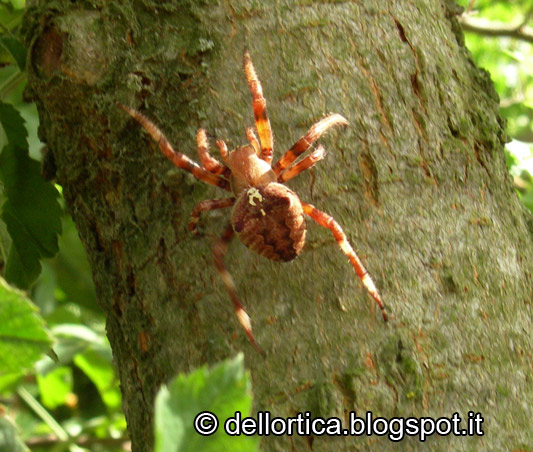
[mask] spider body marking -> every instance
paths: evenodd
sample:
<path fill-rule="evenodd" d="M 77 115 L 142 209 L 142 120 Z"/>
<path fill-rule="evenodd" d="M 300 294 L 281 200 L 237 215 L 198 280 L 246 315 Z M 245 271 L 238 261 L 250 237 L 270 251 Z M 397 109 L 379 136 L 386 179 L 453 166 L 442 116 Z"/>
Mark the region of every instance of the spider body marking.
<path fill-rule="evenodd" d="M 210 155 L 207 135 L 204 129 L 199 129 L 196 138 L 201 166 L 182 153 L 175 151 L 163 133 L 145 116 L 136 110 L 117 102 L 118 106 L 139 123 L 157 143 L 162 153 L 176 166 L 189 172 L 199 180 L 233 193 L 234 197 L 201 201 L 192 211 L 189 228 L 192 233 L 196 233 L 196 226 L 201 213 L 216 209 L 232 207 L 231 222 L 213 248 L 214 263 L 231 298 L 238 320 L 255 348 L 262 353 L 252 333 L 251 321 L 237 295 L 235 284 L 223 261 L 229 243 L 236 233 L 241 242 L 253 251 L 273 261 L 291 261 L 300 254 L 304 246 L 306 234 L 305 215 L 331 231 L 341 250 L 347 257 L 361 281 L 380 308 L 384 321 L 389 320 L 377 288 L 352 247 L 341 227 L 331 216 L 300 200 L 284 183 L 311 167 L 325 156 L 325 149 L 320 145 L 301 160 L 295 161 L 311 147 L 316 140 L 332 127 L 347 124 L 347 120 L 338 114 L 331 114 L 316 123 L 272 167 L 273 139 L 261 85 L 248 52 L 244 54 L 244 71 L 253 99 L 252 103 L 258 139 L 252 128 L 246 128 L 246 134 L 249 144 L 229 152 L 224 141 L 216 141 L 224 164 Z"/>
<path fill-rule="evenodd" d="M 306 232 L 304 213 L 302 206 L 296 194 L 285 186 L 275 181 L 270 183 L 243 190 L 236 200 L 231 217 L 231 222 L 234 230 L 241 242 L 257 253 L 272 260 L 287 262 L 297 257 L 303 249 Z"/>

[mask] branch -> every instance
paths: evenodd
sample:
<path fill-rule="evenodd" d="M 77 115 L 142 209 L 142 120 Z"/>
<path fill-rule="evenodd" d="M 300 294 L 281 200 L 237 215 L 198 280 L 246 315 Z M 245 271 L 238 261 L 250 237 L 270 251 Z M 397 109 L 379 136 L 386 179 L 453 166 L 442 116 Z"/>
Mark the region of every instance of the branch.
<path fill-rule="evenodd" d="M 112 448 L 121 448 L 124 450 L 131 450 L 130 440 L 126 437 L 116 438 L 101 438 L 85 437 L 85 436 L 69 441 L 62 441 L 54 435 L 49 435 L 49 436 L 30 438 L 25 443 L 30 449 L 37 448 L 56 448 L 60 445 L 73 444 L 84 448 L 88 448 L 94 445 L 100 445 Z"/>
<path fill-rule="evenodd" d="M 474 18 L 462 15 L 464 16 L 459 17 L 459 21 L 461 24 L 464 31 L 474 32 L 475 33 L 486 36 L 499 37 L 508 37 L 525 41 L 533 44 L 533 29 L 526 27 L 523 23 L 520 25 L 515 27 L 502 24 Z"/>

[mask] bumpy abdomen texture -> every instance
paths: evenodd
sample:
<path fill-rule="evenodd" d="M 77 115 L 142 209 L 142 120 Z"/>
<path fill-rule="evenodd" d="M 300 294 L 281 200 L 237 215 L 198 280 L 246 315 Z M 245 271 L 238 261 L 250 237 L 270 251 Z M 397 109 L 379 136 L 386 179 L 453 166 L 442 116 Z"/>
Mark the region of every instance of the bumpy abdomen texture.
<path fill-rule="evenodd" d="M 301 204 L 296 194 L 280 183 L 269 183 L 269 184 L 244 190 L 239 196 L 235 204 L 232 214 L 232 225 L 240 240 L 248 247 L 259 254 L 272 260 L 281 261 L 289 261 L 295 258 L 301 251 L 304 245 L 306 232 L 304 214 Z"/>

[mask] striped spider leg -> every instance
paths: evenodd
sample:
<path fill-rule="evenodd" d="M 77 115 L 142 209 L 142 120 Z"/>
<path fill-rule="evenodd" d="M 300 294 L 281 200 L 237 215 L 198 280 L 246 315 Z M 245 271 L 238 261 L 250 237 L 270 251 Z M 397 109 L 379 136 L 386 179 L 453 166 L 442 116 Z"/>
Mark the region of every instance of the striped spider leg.
<path fill-rule="evenodd" d="M 299 156 L 310 148 L 314 142 L 320 138 L 326 131 L 332 127 L 339 125 L 344 126 L 348 125 L 347 120 L 342 116 L 338 114 L 330 114 L 314 124 L 305 135 L 300 138 L 279 160 L 272 168 L 276 175 L 280 176 L 283 172 L 288 169 Z M 284 181 L 296 176 L 297 172 L 294 176 L 284 179 Z M 310 166 L 302 168 L 302 171 L 309 168 Z"/>
<path fill-rule="evenodd" d="M 277 162 L 272 168 L 277 177 L 277 182 L 283 183 L 295 177 L 302 172 L 310 168 L 325 157 L 325 149 L 320 145 L 308 155 L 298 162 L 294 163 L 298 157 L 308 150 L 313 144 L 317 140 L 332 127 L 339 126 L 345 126 L 349 123 L 344 117 L 338 114 L 330 114 L 314 124 Z M 351 246 L 345 234 L 339 224 L 329 215 L 317 209 L 312 205 L 301 202 L 305 214 L 309 216 L 319 224 L 332 232 L 343 253 L 347 256 L 355 271 L 365 287 L 381 309 L 383 319 L 387 321 L 388 317 L 380 295 L 373 281 L 357 255 Z M 245 51 L 244 64 L 246 77 L 253 97 L 253 110 L 262 150 L 260 157 L 270 164 L 272 160 L 273 151 L 272 146 L 272 133 L 266 110 L 266 102 L 263 96 L 261 85 L 248 53 Z M 251 131 L 246 133 L 253 145 L 253 139 L 248 135 Z M 266 145 L 262 144 L 265 139 Z"/>
<path fill-rule="evenodd" d="M 235 202 L 235 198 L 234 197 L 230 198 L 210 199 L 199 202 L 192 210 L 190 219 L 189 224 L 189 230 L 193 235 L 198 235 L 197 224 L 202 213 L 217 209 L 229 207 L 233 206 Z"/>
<path fill-rule="evenodd" d="M 380 295 L 372 279 L 363 265 L 360 259 L 349 243 L 346 235 L 340 226 L 332 216 L 315 208 L 313 205 L 302 202 L 302 206 L 305 214 L 309 216 L 321 226 L 328 229 L 332 232 L 337 243 L 341 250 L 348 258 L 358 276 L 361 280 L 364 286 L 378 305 L 381 311 L 384 321 L 388 322 L 388 316 L 384 305 Z"/>
<path fill-rule="evenodd" d="M 117 105 L 140 124 L 158 144 L 160 150 L 174 165 L 189 172 L 198 179 L 211 185 L 230 191 L 229 179 L 232 171 L 226 166 L 210 155 L 206 131 L 200 128 L 197 132 L 196 138 L 197 144 L 197 150 L 202 166 L 200 166 L 185 155 L 174 150 L 166 137 L 154 123 L 141 113 L 116 101 Z M 226 249 L 234 234 L 231 223 L 221 237 L 213 246 L 213 252 L 214 262 L 233 303 L 236 315 L 245 332 L 258 352 L 263 353 L 254 338 L 252 332 L 251 321 L 237 295 L 236 288 L 232 278 L 224 264 L 223 259 Z M 235 197 L 230 198 L 210 199 L 199 202 L 192 210 L 189 225 L 190 232 L 197 235 L 197 224 L 202 213 L 217 209 L 231 207 L 235 204 Z M 252 130 L 248 129 L 246 135 L 258 155 L 260 150 L 257 138 Z M 219 140 L 216 143 L 220 150 L 221 155 L 225 163 L 227 163 L 229 154 L 225 141 Z"/>
<path fill-rule="evenodd" d="M 239 299 L 234 281 L 231 275 L 228 271 L 223 260 L 225 253 L 226 255 L 227 248 L 234 235 L 234 230 L 232 224 L 229 224 L 220 238 L 213 247 L 213 256 L 216 267 L 229 294 L 234 306 L 235 313 L 239 321 L 250 341 L 257 351 L 263 355 L 263 352 L 257 343 L 252 333 L 252 326 L 250 318 Z"/>
<path fill-rule="evenodd" d="M 221 188 L 227 191 L 231 191 L 229 181 L 221 176 L 213 173 L 202 167 L 185 155 L 179 152 L 175 151 L 168 140 L 165 136 L 154 123 L 141 113 L 117 101 L 116 104 L 140 124 L 158 144 L 160 151 L 176 166 L 189 172 L 198 179 L 204 182 Z"/>
<path fill-rule="evenodd" d="M 251 94 L 257 137 L 252 128 L 246 128 L 247 145 L 238 147 L 230 152 L 224 141 L 216 141 L 223 163 L 210 155 L 206 130 L 199 129 L 196 136 L 197 150 L 201 165 L 174 149 L 159 128 L 141 113 L 118 102 L 118 106 L 139 123 L 157 143 L 160 150 L 174 165 L 190 173 L 199 180 L 232 193 L 231 198 L 203 200 L 194 207 L 188 229 L 195 234 L 200 214 L 217 209 L 232 207 L 231 222 L 213 247 L 214 263 L 229 294 L 238 320 L 252 344 L 258 352 L 262 352 L 252 333 L 251 320 L 238 297 L 235 284 L 224 263 L 224 257 L 230 242 L 235 234 L 243 244 L 253 251 L 271 260 L 287 262 L 297 257 L 303 249 L 306 235 L 305 215 L 331 231 L 339 247 L 347 257 L 365 287 L 381 309 L 383 318 L 387 321 L 387 315 L 381 298 L 373 282 L 340 226 L 331 216 L 300 200 L 284 183 L 310 168 L 325 157 L 325 149 L 319 145 L 306 156 L 297 161 L 326 131 L 335 126 L 348 124 L 340 114 L 331 114 L 316 123 L 272 167 L 273 149 L 273 136 L 261 85 L 249 54 L 244 52 L 244 71 Z"/>
<path fill-rule="evenodd" d="M 261 159 L 265 161 L 270 165 L 273 157 L 273 139 L 271 127 L 266 108 L 266 101 L 263 95 L 262 87 L 255 70 L 248 51 L 245 51 L 244 58 L 244 68 L 245 74 L 253 99 L 252 103 L 255 121 L 261 147 Z"/>
<path fill-rule="evenodd" d="M 196 138 L 197 144 L 197 149 L 198 155 L 203 166 L 206 170 L 216 175 L 221 175 L 228 180 L 231 173 L 230 169 L 224 165 L 216 159 L 210 155 L 209 150 L 209 146 L 205 129 L 200 128 L 197 132 Z"/>

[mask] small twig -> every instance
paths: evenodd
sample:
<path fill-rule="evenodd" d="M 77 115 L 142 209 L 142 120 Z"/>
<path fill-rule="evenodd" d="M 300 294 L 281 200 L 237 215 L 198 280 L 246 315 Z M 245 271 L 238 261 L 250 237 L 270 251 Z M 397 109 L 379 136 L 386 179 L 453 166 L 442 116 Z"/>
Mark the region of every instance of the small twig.
<path fill-rule="evenodd" d="M 524 17 L 521 23 L 517 28 L 517 30 L 519 30 L 526 26 L 529 22 L 530 20 L 533 16 L 533 5 L 527 12 L 524 16 Z"/>
<path fill-rule="evenodd" d="M 459 20 L 464 31 L 474 32 L 481 35 L 495 37 L 509 37 L 515 39 L 522 40 L 526 42 L 533 43 L 533 30 L 529 27 L 527 27 L 523 24 L 516 26 L 508 26 L 497 23 L 474 19 L 464 15 L 459 18 Z"/>
<path fill-rule="evenodd" d="M 85 436 L 81 436 L 75 439 L 75 444 L 80 447 L 84 448 L 88 448 L 94 445 L 106 446 L 110 448 L 115 448 L 120 447 L 126 451 L 131 450 L 131 447 L 129 443 L 130 439 L 126 437 L 114 438 L 97 438 Z M 31 449 L 36 448 L 47 448 L 56 447 L 64 442 L 54 435 L 47 436 L 43 436 L 30 438 L 24 443 Z"/>

